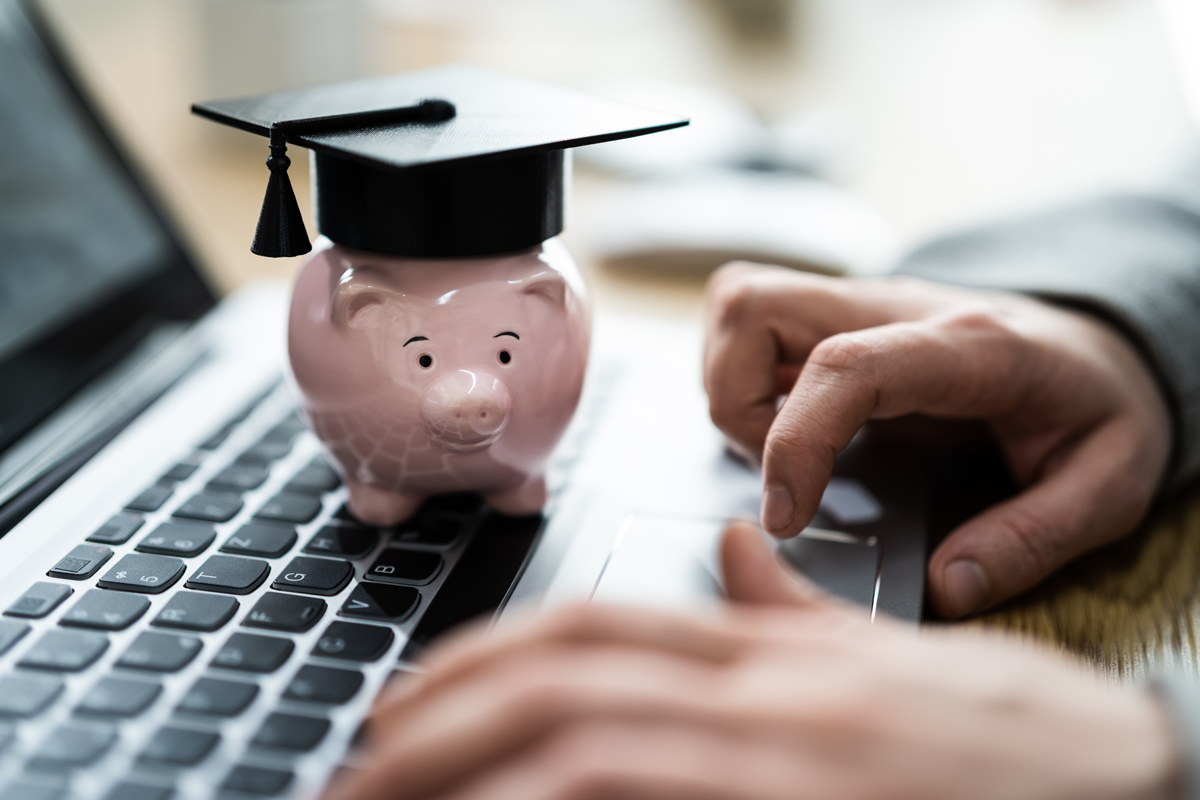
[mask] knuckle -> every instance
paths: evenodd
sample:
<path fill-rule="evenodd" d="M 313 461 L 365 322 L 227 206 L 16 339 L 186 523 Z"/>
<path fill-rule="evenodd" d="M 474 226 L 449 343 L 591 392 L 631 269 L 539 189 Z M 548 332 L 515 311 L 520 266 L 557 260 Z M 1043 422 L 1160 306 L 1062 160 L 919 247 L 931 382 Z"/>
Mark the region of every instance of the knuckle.
<path fill-rule="evenodd" d="M 841 333 L 824 339 L 814 347 L 808 359 L 808 364 L 837 372 L 854 371 L 861 370 L 872 354 L 872 347 L 865 337 L 857 333 Z"/>
<path fill-rule="evenodd" d="M 715 322 L 718 328 L 735 327 L 747 319 L 752 317 L 763 296 L 763 292 L 753 279 L 754 272 L 743 269 L 724 273 L 724 277 L 715 276 L 710 285 L 709 305 L 714 314 Z"/>
<path fill-rule="evenodd" d="M 557 678 L 554 670 L 532 668 L 512 678 L 508 691 L 502 704 L 505 717 L 511 719 L 551 719 L 564 713 L 570 706 L 569 694 Z"/>

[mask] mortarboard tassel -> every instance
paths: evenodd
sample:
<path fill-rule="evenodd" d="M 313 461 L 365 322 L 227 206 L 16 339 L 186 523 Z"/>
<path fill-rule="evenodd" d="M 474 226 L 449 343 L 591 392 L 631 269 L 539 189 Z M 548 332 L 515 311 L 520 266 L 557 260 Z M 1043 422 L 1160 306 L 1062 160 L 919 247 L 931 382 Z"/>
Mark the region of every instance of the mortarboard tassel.
<path fill-rule="evenodd" d="M 286 138 L 282 129 L 273 126 L 270 137 L 270 155 L 265 162 L 271 173 L 251 249 L 253 254 L 269 257 L 289 257 L 301 255 L 311 251 L 311 246 L 295 194 L 287 174 L 291 159 L 286 155 Z"/>

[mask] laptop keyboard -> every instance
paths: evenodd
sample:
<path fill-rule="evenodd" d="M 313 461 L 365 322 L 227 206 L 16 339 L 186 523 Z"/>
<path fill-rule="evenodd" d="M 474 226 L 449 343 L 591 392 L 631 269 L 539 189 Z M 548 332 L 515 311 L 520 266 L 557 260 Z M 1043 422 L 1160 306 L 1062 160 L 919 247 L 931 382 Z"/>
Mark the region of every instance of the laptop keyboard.
<path fill-rule="evenodd" d="M 508 518 L 490 511 L 473 493 L 431 498 L 410 521 L 387 531 L 362 525 L 345 509 L 345 491 L 279 385 L 200 443 L 194 452 L 126 502 L 35 582 L 0 617 L 0 800 L 160 800 L 194 798 L 237 800 L 315 794 L 337 765 L 353 764 L 352 744 L 371 699 L 386 681 L 411 669 L 410 660 L 446 629 L 502 604 L 545 522 L 542 517 Z M 580 446 L 567 440 L 551 470 L 552 493 L 557 493 Z M 586 420 L 574 427 L 577 439 L 586 434 Z"/>

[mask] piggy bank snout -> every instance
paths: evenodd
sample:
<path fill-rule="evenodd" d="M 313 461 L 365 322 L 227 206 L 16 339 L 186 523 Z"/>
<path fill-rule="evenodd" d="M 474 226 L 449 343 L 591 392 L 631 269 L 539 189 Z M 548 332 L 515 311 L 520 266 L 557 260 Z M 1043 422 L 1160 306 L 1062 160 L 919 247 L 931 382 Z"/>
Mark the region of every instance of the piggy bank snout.
<path fill-rule="evenodd" d="M 433 382 L 423 394 L 421 407 L 426 427 L 433 436 L 453 444 L 471 445 L 489 442 L 504 428 L 508 421 L 512 402 L 511 396 L 505 384 L 493 375 L 465 370 L 459 370 L 442 376 Z"/>

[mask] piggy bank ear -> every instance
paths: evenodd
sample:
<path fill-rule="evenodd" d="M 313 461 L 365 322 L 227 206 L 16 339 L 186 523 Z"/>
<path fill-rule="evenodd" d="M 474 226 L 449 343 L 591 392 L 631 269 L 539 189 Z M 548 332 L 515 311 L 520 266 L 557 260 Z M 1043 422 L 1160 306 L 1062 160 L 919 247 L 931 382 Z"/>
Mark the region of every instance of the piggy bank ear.
<path fill-rule="evenodd" d="M 537 274 L 522 282 L 521 290 L 524 294 L 543 297 L 556 307 L 560 308 L 565 307 L 567 300 L 567 287 L 566 282 L 562 275 L 555 271 L 545 271 Z"/>
<path fill-rule="evenodd" d="M 376 315 L 370 312 L 381 310 L 391 294 L 390 288 L 385 285 L 376 271 L 366 267 L 357 267 L 345 272 L 334 289 L 331 305 L 332 323 L 337 327 L 359 327 L 369 324 Z"/>

